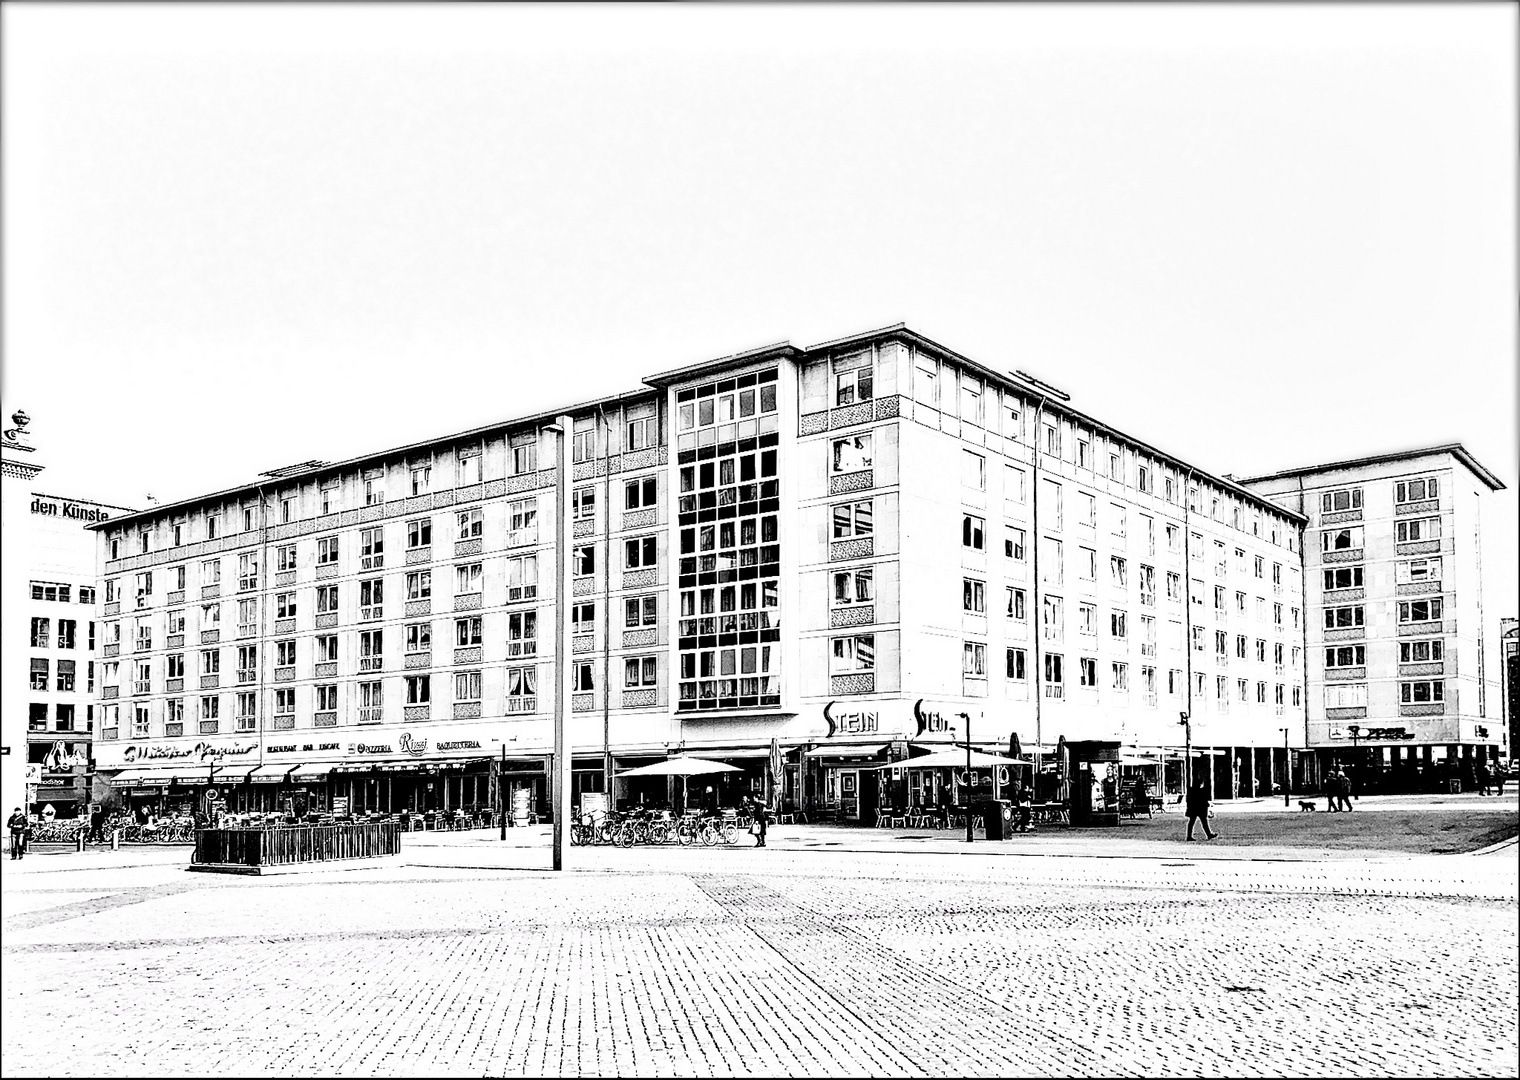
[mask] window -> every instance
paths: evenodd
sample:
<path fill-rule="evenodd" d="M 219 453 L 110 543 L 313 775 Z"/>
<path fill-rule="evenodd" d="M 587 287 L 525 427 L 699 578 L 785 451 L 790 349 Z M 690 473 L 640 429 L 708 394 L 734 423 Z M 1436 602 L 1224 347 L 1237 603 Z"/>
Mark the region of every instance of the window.
<path fill-rule="evenodd" d="M 1426 541 L 1439 539 L 1441 535 L 1441 522 L 1439 517 L 1400 520 L 1396 524 L 1396 540 L 1401 543 Z"/>
<path fill-rule="evenodd" d="M 358 637 L 359 649 L 359 663 L 358 670 L 362 672 L 379 671 L 383 665 L 383 631 L 378 630 L 360 632 Z"/>
<path fill-rule="evenodd" d="M 1111 613 L 1111 637 L 1117 640 L 1124 641 L 1128 639 L 1128 617 L 1125 611 L 1116 610 Z"/>
<path fill-rule="evenodd" d="M 1176 572 L 1168 571 L 1166 575 L 1167 594 L 1169 601 L 1180 601 L 1182 598 L 1182 587 L 1180 574 Z"/>
<path fill-rule="evenodd" d="M 1020 407 L 1017 401 L 1010 399 L 1004 399 L 1004 436 L 1012 441 L 1022 438 L 1022 416 Z"/>
<path fill-rule="evenodd" d="M 331 712 L 337 709 L 337 686 L 333 684 L 315 686 L 316 697 L 315 709 L 319 712 Z"/>
<path fill-rule="evenodd" d="M 536 667 L 525 667 L 507 668 L 506 673 L 507 692 L 506 697 L 506 712 L 511 713 L 531 713 L 536 711 Z"/>
<path fill-rule="evenodd" d="M 482 673 L 476 670 L 456 673 L 454 677 L 454 699 L 458 702 L 479 702 L 482 698 Z"/>
<path fill-rule="evenodd" d="M 1339 512 L 1362 509 L 1362 490 L 1358 487 L 1321 493 L 1321 509 L 1323 513 Z"/>
<path fill-rule="evenodd" d="M 1148 493 L 1152 492 L 1151 472 L 1147 466 L 1141 465 L 1138 468 L 1138 487 L 1140 491 Z"/>
<path fill-rule="evenodd" d="M 1267 653 L 1266 649 L 1267 643 L 1264 639 L 1257 639 L 1255 643 L 1255 653 L 1256 661 L 1260 663 L 1265 663 L 1267 658 Z"/>
<path fill-rule="evenodd" d="M 1077 463 L 1079 467 L 1086 469 L 1092 468 L 1091 442 L 1084 438 L 1078 438 L 1076 446 L 1077 450 Z"/>
<path fill-rule="evenodd" d="M 1127 560 L 1123 557 L 1115 555 L 1110 558 L 1111 582 L 1116 587 L 1125 588 L 1127 584 Z"/>
<path fill-rule="evenodd" d="M 51 661 L 45 658 L 30 658 L 30 690 L 46 692 L 50 685 Z"/>
<path fill-rule="evenodd" d="M 875 640 L 873 634 L 866 634 L 831 638 L 831 653 L 830 674 L 835 675 L 874 671 Z"/>
<path fill-rule="evenodd" d="M 324 485 L 320 490 L 320 513 L 325 516 L 335 511 L 337 503 L 338 484 L 334 482 Z"/>
<path fill-rule="evenodd" d="M 856 570 L 836 572 L 833 576 L 834 584 L 834 603 L 838 605 L 854 603 L 866 603 L 872 601 L 874 597 L 873 568 L 867 567 Z"/>
<path fill-rule="evenodd" d="M 483 514 L 481 508 L 476 507 L 457 512 L 456 517 L 457 530 L 456 539 L 462 541 L 481 538 L 483 534 Z"/>
<path fill-rule="evenodd" d="M 1364 606 L 1329 607 L 1324 609 L 1324 629 L 1340 629 L 1364 626 Z"/>
<path fill-rule="evenodd" d="M 1060 458 L 1061 443 L 1058 428 L 1052 424 L 1045 424 L 1044 429 L 1044 443 L 1045 453 L 1049 456 Z"/>
<path fill-rule="evenodd" d="M 1361 667 L 1366 665 L 1366 645 L 1361 645 L 1329 647 L 1324 650 L 1326 668 L 1353 667 Z"/>
<path fill-rule="evenodd" d="M 1400 682 L 1400 704 L 1444 703 L 1444 682 L 1437 680 L 1432 681 Z"/>
<path fill-rule="evenodd" d="M 201 604 L 199 626 L 202 631 L 210 630 L 219 628 L 221 605 L 217 603 Z"/>
<path fill-rule="evenodd" d="M 1113 662 L 1111 666 L 1112 680 L 1112 689 L 1118 692 L 1128 693 L 1129 687 L 1129 664 L 1122 662 Z"/>
<path fill-rule="evenodd" d="M 288 639 L 276 642 L 277 657 L 276 662 L 276 667 L 290 667 L 296 664 L 296 641 Z"/>
<path fill-rule="evenodd" d="M 1113 535 L 1122 537 L 1126 535 L 1127 525 L 1127 509 L 1120 504 L 1112 503 L 1111 508 L 1113 525 L 1112 530 Z"/>
<path fill-rule="evenodd" d="M 591 692 L 595 690 L 594 665 L 588 662 L 576 663 L 572 672 L 572 692 Z"/>
<path fill-rule="evenodd" d="M 1026 590 L 1008 585 L 1005 589 L 1005 611 L 1006 617 L 1019 621 L 1027 620 L 1026 601 Z"/>
<path fill-rule="evenodd" d="M 80 587 L 79 592 L 79 603 L 86 605 L 94 605 L 96 601 L 96 590 L 92 587 Z"/>
<path fill-rule="evenodd" d="M 640 479 L 628 481 L 624 484 L 626 510 L 635 510 L 655 507 L 657 500 L 657 478 L 651 475 Z"/>
<path fill-rule="evenodd" d="M 536 456 L 537 448 L 537 440 L 535 436 L 515 436 L 511 448 L 513 475 L 520 475 L 535 472 L 537 468 Z M 477 464 L 476 469 L 478 483 L 479 468 Z M 472 460 L 479 461 L 478 457 Z"/>
<path fill-rule="evenodd" d="M 1044 658 L 1044 678 L 1045 696 L 1059 698 L 1063 696 L 1064 684 L 1063 657 L 1059 654 L 1048 654 Z"/>
<path fill-rule="evenodd" d="M 572 633 L 576 635 L 589 635 L 595 633 L 596 606 L 594 602 L 585 602 L 573 605 L 571 610 L 572 618 Z"/>
<path fill-rule="evenodd" d="M 933 408 L 938 408 L 938 382 L 937 378 L 938 366 L 936 360 L 916 353 L 914 375 L 914 396 L 917 401 Z"/>
<path fill-rule="evenodd" d="M 411 485 L 411 495 L 416 496 L 430 492 L 431 474 L 431 465 L 412 466 L 410 471 Z"/>
<path fill-rule="evenodd" d="M 336 564 L 338 560 L 339 546 L 339 540 L 337 536 L 319 538 L 317 542 L 317 562 L 318 566 Z"/>
<path fill-rule="evenodd" d="M 627 657 L 624 662 L 624 689 L 653 688 L 657 686 L 657 657 L 648 656 L 644 657 Z"/>
<path fill-rule="evenodd" d="M 1169 552 L 1175 554 L 1181 552 L 1181 536 L 1179 527 L 1168 523 L 1165 528 L 1167 543 L 1167 548 Z"/>
<path fill-rule="evenodd" d="M 1236 635 L 1235 642 L 1235 654 L 1238 659 L 1248 659 L 1249 639 L 1244 635 Z"/>
<path fill-rule="evenodd" d="M 625 627 L 631 629 L 657 625 L 657 612 L 658 594 L 647 594 L 646 595 L 625 598 Z"/>
<path fill-rule="evenodd" d="M 1097 682 L 1097 662 L 1095 658 L 1085 657 L 1079 657 L 1079 686 L 1087 688 L 1096 688 Z"/>
<path fill-rule="evenodd" d="M 1139 567 L 1139 581 L 1140 603 L 1144 606 L 1155 606 L 1156 600 L 1156 588 L 1155 567 L 1141 563 Z"/>
<path fill-rule="evenodd" d="M 386 497 L 383 472 L 377 470 L 371 474 L 367 474 L 363 480 L 364 488 L 365 506 L 382 504 Z"/>
<path fill-rule="evenodd" d="M 432 586 L 431 575 L 431 570 L 409 572 L 406 576 L 406 600 L 411 601 L 430 599 Z"/>
<path fill-rule="evenodd" d="M 1005 479 L 1004 486 L 1005 509 L 1011 511 L 1015 507 L 1024 505 L 1027 499 L 1026 475 L 1024 469 L 1011 465 L 1006 465 L 1004 472 Z"/>
<path fill-rule="evenodd" d="M 584 545 L 573 548 L 572 553 L 572 572 L 574 576 L 581 577 L 593 575 L 595 571 L 595 545 Z"/>
<path fill-rule="evenodd" d="M 1325 687 L 1325 709 L 1347 709 L 1366 708 L 1366 682 L 1342 682 Z"/>
<path fill-rule="evenodd" d="M 361 618 L 380 618 L 383 613 L 383 578 L 360 580 L 359 601 Z"/>
<path fill-rule="evenodd" d="M 627 407 L 625 427 L 625 451 L 632 452 L 652 447 L 657 443 L 657 430 L 655 408 L 653 402 Z"/>
<path fill-rule="evenodd" d="M 461 564 L 455 567 L 456 575 L 455 595 L 460 595 L 481 592 L 483 587 L 483 567 L 481 563 Z"/>
<path fill-rule="evenodd" d="M 200 708 L 199 715 L 201 720 L 215 720 L 219 718 L 219 696 L 201 696 L 200 701 Z"/>
<path fill-rule="evenodd" d="M 592 486 L 586 486 L 572 489 L 572 518 L 577 521 L 593 519 L 595 515 L 596 497 L 596 489 Z"/>
<path fill-rule="evenodd" d="M 51 619 L 33 617 L 30 622 L 31 628 L 30 644 L 32 648 L 41 649 L 51 648 Z"/>
<path fill-rule="evenodd" d="M 358 683 L 360 705 L 359 710 L 359 723 L 379 723 L 383 716 L 383 683 L 376 681 Z"/>
<path fill-rule="evenodd" d="M 338 614 L 338 585 L 329 586 L 317 586 L 316 591 L 317 604 L 316 609 L 318 614 Z"/>
<path fill-rule="evenodd" d="M 1214 586 L 1214 605 L 1216 612 L 1223 614 L 1227 611 L 1226 591 L 1222 586 Z"/>
<path fill-rule="evenodd" d="M 1027 681 L 1027 661 L 1026 650 L 1021 648 L 1010 648 L 1005 650 L 1005 678 L 1017 681 Z"/>
<path fill-rule="evenodd" d="M 1005 531 L 1005 557 L 1018 561 L 1024 561 L 1026 557 L 1026 534 L 1024 529 L 1010 526 L 1006 526 Z"/>
<path fill-rule="evenodd" d="M 511 558 L 507 559 L 508 602 L 533 599 L 537 597 L 538 571 L 536 554 Z"/>
<path fill-rule="evenodd" d="M 327 663 L 336 662 L 338 658 L 338 639 L 336 635 L 320 635 L 315 638 L 316 650 L 316 663 Z"/>
<path fill-rule="evenodd" d="M 1085 526 L 1095 528 L 1097 523 L 1096 518 L 1096 498 L 1091 493 L 1079 492 L 1079 519 L 1078 523 Z"/>
<path fill-rule="evenodd" d="M 978 642 L 963 642 L 963 675 L 981 679 L 986 677 L 986 645 Z"/>
<path fill-rule="evenodd" d="M 1361 549 L 1364 545 L 1364 529 L 1361 525 L 1346 528 L 1322 530 L 1321 535 L 1322 551 L 1328 552 L 1333 551 Z"/>
<path fill-rule="evenodd" d="M 630 570 L 642 568 L 653 568 L 657 565 L 656 552 L 656 536 L 648 536 L 625 541 L 625 568 Z"/>
<path fill-rule="evenodd" d="M 1253 573 L 1255 578 L 1260 579 L 1264 578 L 1264 570 L 1265 568 L 1263 556 L 1254 556 Z"/>
<path fill-rule="evenodd" d="M 165 656 L 165 676 L 168 679 L 181 678 L 185 677 L 185 659 L 183 653 L 175 653 Z"/>
<path fill-rule="evenodd" d="M 832 507 L 832 537 L 836 540 L 872 535 L 874 529 L 872 503 L 870 500 L 859 502 L 837 504 Z"/>
<path fill-rule="evenodd" d="M 1141 615 L 1140 620 L 1142 633 L 1141 638 L 1141 656 L 1155 657 L 1157 653 L 1157 626 L 1155 618 L 1151 616 Z"/>
<path fill-rule="evenodd" d="M 1279 603 L 1273 603 L 1273 625 L 1281 629 L 1283 621 L 1283 605 Z"/>
<path fill-rule="evenodd" d="M 1440 581 L 1442 565 L 1439 557 L 1432 558 L 1406 560 L 1396 563 L 1396 579 L 1399 584 Z"/>
<path fill-rule="evenodd" d="M 1062 485 L 1049 479 L 1041 479 L 1041 497 L 1051 529 L 1059 530 L 1064 527 L 1064 510 Z"/>
<path fill-rule="evenodd" d="M 840 407 L 871 400 L 873 396 L 873 371 L 868 353 L 834 360 L 835 380 L 835 406 Z M 840 370 L 846 364 L 855 366 L 850 370 Z"/>
<path fill-rule="evenodd" d="M 1078 632 L 1083 635 L 1096 636 L 1096 608 L 1094 604 L 1082 602 L 1078 604 Z"/>
<path fill-rule="evenodd" d="M 297 617 L 297 603 L 295 591 L 279 593 L 276 598 L 277 606 L 277 618 L 284 619 Z"/>
<path fill-rule="evenodd" d="M 1438 497 L 1438 483 L 1435 477 L 1406 481 L 1400 481 L 1395 483 L 1395 501 L 1400 504 L 1420 501 L 1433 500 Z"/>
<path fill-rule="evenodd" d="M 1419 600 L 1398 602 L 1398 617 L 1401 624 L 1415 623 L 1442 620 L 1442 601 L 1440 597 Z"/>
<path fill-rule="evenodd" d="M 1205 629 L 1203 626 L 1195 625 L 1191 627 L 1193 650 L 1203 652 L 1205 648 Z"/>
<path fill-rule="evenodd" d="M 459 453 L 457 460 L 457 486 L 463 487 L 479 484 L 482 478 L 482 455 L 477 452 L 466 452 Z M 513 446 L 515 460 L 517 447 Z M 524 471 L 518 468 L 518 472 Z"/>
<path fill-rule="evenodd" d="M 960 419 L 979 426 L 983 424 L 983 410 L 982 383 L 977 379 L 963 373 L 961 377 L 960 394 Z"/>
<path fill-rule="evenodd" d="M 983 456 L 968 450 L 963 450 L 962 457 L 962 469 L 961 482 L 963 487 L 981 491 L 986 491 L 986 462 Z"/>
<path fill-rule="evenodd" d="M 1052 584 L 1061 584 L 1064 579 L 1063 545 L 1061 541 L 1044 536 L 1041 540 L 1041 581 Z"/>
<path fill-rule="evenodd" d="M 832 444 L 832 473 L 839 474 L 860 471 L 872 468 L 872 437 L 870 432 L 835 440 Z"/>
<path fill-rule="evenodd" d="M 985 614 L 985 582 L 969 578 L 963 578 L 963 613 Z"/>
<path fill-rule="evenodd" d="M 431 624 L 425 622 L 406 625 L 404 633 L 405 653 L 425 653 L 431 651 Z"/>
<path fill-rule="evenodd" d="M 596 422 L 594 417 L 582 417 L 573 420 L 572 449 L 572 460 L 577 463 L 588 461 L 595 456 L 596 440 Z"/>
<path fill-rule="evenodd" d="M 1044 635 L 1047 640 L 1061 641 L 1064 636 L 1064 606 L 1062 597 L 1045 596 L 1043 600 L 1042 623 L 1044 630 Z"/>
<path fill-rule="evenodd" d="M 1400 663 L 1414 663 L 1439 662 L 1443 660 L 1443 641 L 1438 639 L 1400 641 Z"/>
<path fill-rule="evenodd" d="M 430 546 L 431 542 L 431 518 L 411 520 L 407 522 L 407 548 L 412 549 Z"/>
<path fill-rule="evenodd" d="M 1360 565 L 1346 566 L 1323 570 L 1324 589 L 1328 591 L 1332 590 L 1350 588 L 1362 588 L 1364 583 L 1364 567 Z"/>
<path fill-rule="evenodd" d="M 509 613 L 507 621 L 507 657 L 526 657 L 536 655 L 536 639 L 537 613 L 533 611 Z"/>
<path fill-rule="evenodd" d="M 516 500 L 508 504 L 508 545 L 513 547 L 536 543 L 538 539 L 537 528 L 537 499 Z"/>
<path fill-rule="evenodd" d="M 962 530 L 962 546 L 968 548 L 979 551 L 984 550 L 984 519 L 973 515 L 963 515 Z"/>

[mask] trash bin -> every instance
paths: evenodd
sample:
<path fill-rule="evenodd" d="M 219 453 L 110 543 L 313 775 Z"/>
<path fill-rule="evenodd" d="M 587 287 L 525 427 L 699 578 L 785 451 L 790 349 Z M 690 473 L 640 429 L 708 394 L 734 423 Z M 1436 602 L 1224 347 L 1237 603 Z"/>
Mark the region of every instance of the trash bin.
<path fill-rule="evenodd" d="M 974 813 L 982 817 L 985 828 L 985 839 L 990 840 L 1005 840 L 1013 832 L 1013 808 L 1010 800 L 985 800 L 975 805 Z"/>
<path fill-rule="evenodd" d="M 1450 794 L 1461 794 L 1461 781 L 1457 779 L 1450 779 L 1448 782 L 1448 789 Z"/>

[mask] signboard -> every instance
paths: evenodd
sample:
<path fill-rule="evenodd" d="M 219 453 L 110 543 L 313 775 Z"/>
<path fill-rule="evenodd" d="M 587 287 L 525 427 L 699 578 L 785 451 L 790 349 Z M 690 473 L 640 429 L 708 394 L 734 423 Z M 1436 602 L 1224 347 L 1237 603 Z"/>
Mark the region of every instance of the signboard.
<path fill-rule="evenodd" d="M 345 796 L 334 796 L 332 800 L 332 813 L 336 816 L 343 816 L 349 814 L 349 798 Z"/>
<path fill-rule="evenodd" d="M 604 815 L 608 811 L 607 796 L 605 792 L 583 792 L 581 796 L 581 814 Z"/>
<path fill-rule="evenodd" d="M 30 508 L 32 514 L 60 517 L 67 520 L 75 520 L 88 523 L 94 523 L 107 520 L 111 517 L 107 512 L 91 507 L 87 507 L 69 500 L 43 497 L 33 497 Z"/>
<path fill-rule="evenodd" d="M 870 735 L 879 734 L 881 727 L 880 710 L 873 709 L 853 708 L 831 701 L 824 708 L 824 717 L 829 729 L 827 737 Z"/>
<path fill-rule="evenodd" d="M 41 779 L 41 763 L 27 763 L 25 767 L 25 783 L 31 785 L 35 785 L 39 783 Z"/>
<path fill-rule="evenodd" d="M 126 764 L 155 760 L 172 760 L 190 758 L 204 761 L 230 757 L 239 757 L 253 753 L 257 748 L 258 742 L 216 744 L 200 742 L 191 746 L 171 744 L 133 744 L 126 747 L 123 753 L 123 759 Z"/>

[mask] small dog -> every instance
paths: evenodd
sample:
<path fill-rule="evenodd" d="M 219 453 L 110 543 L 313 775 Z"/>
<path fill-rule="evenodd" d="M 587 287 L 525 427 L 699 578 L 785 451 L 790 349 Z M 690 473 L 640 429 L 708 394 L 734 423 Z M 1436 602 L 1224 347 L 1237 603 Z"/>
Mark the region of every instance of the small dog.
<path fill-rule="evenodd" d="M 1312 813 L 1316 812 L 1316 806 L 1312 801 L 1300 800 L 1298 802 L 1300 813 Z"/>

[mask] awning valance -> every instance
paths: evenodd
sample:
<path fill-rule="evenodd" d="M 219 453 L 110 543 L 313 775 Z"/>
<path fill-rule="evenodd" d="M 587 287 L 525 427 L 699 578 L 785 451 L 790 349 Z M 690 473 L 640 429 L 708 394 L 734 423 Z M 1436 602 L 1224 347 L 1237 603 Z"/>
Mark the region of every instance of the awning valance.
<path fill-rule="evenodd" d="M 292 763 L 285 763 L 274 765 L 264 765 L 254 769 L 250 777 L 251 781 L 255 783 L 276 783 L 283 782 L 295 767 Z"/>
<path fill-rule="evenodd" d="M 245 764 L 238 764 L 234 765 L 218 765 L 212 775 L 213 781 L 224 784 L 231 783 L 240 783 L 246 780 L 255 770 L 256 766 Z"/>
<path fill-rule="evenodd" d="M 886 749 L 886 744 L 865 746 L 823 746 L 807 752 L 805 756 L 809 758 L 849 758 L 856 759 L 876 757 Z"/>
<path fill-rule="evenodd" d="M 319 781 L 325 779 L 334 767 L 331 763 L 319 762 L 298 765 L 290 777 L 291 782 L 298 782 Z"/>

